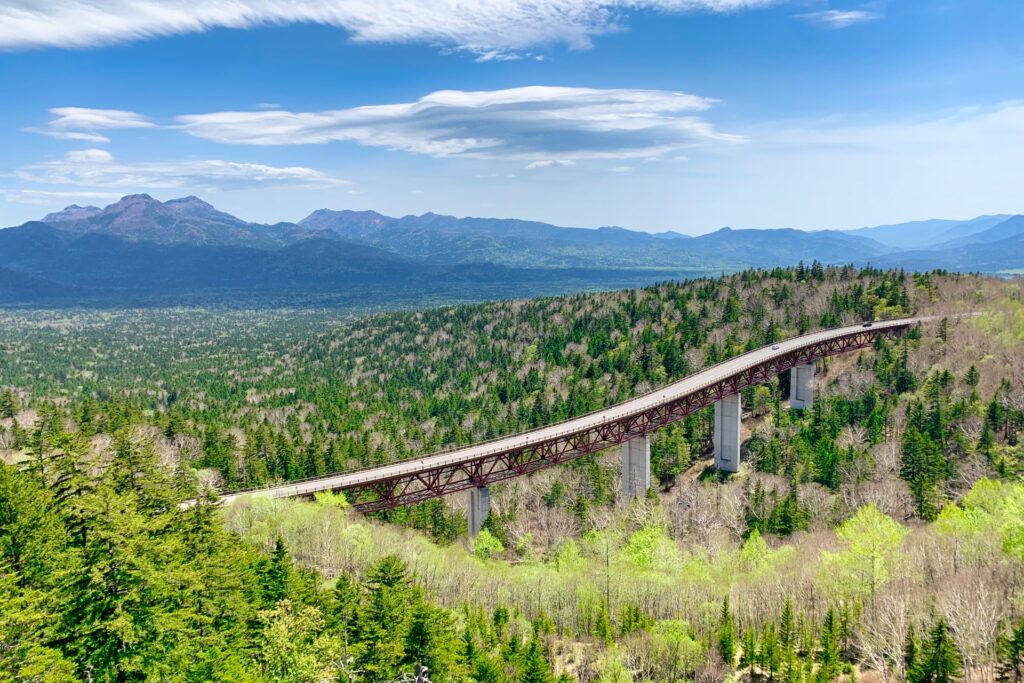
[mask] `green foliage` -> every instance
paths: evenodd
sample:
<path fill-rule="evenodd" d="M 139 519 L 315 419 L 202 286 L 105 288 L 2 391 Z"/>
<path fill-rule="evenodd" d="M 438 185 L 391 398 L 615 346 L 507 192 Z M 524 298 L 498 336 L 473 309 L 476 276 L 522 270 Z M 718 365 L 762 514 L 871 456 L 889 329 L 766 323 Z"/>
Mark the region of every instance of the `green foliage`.
<path fill-rule="evenodd" d="M 737 641 L 736 627 L 733 618 L 729 605 L 728 595 L 723 600 L 720 621 L 717 636 L 719 652 L 724 663 L 730 668 L 734 665 L 738 646 Z"/>
<path fill-rule="evenodd" d="M 1024 559 L 1024 495 L 1020 484 L 983 479 L 959 502 L 958 468 L 965 459 L 1008 481 L 1021 472 L 1019 390 L 1005 383 L 991 395 L 993 359 L 915 374 L 935 348 L 951 354 L 956 324 L 944 325 L 945 348 L 917 332 L 863 351 L 851 373 L 857 381 L 823 391 L 812 410 L 785 410 L 786 378 L 743 391 L 744 408 L 762 420 L 748 446 L 755 469 L 772 474 L 747 487 L 746 472 L 726 483 L 678 478 L 709 452 L 710 411 L 699 411 L 654 435 L 651 468 L 666 495 L 616 509 L 618 469 L 597 455 L 575 460 L 539 491 L 524 483 L 524 496 L 553 526 L 539 530 L 531 508 L 504 503 L 467 553 L 464 515 L 437 500 L 361 519 L 341 496 L 321 495 L 315 503 L 243 499 L 226 509 L 178 503 L 196 495 L 195 470 L 231 489 L 395 461 L 584 413 L 801 330 L 911 311 L 911 297 L 934 296 L 953 278 L 907 275 L 813 265 L 624 291 L 380 315 L 345 322 L 321 313 L 171 311 L 92 313 L 0 312 L 0 373 L 0 442 L 22 467 L 0 466 L 0 680 L 337 681 L 402 681 L 421 663 L 436 681 L 554 681 L 556 672 L 609 681 L 713 681 L 737 663 L 752 680 L 831 681 L 866 660 L 877 597 L 904 578 L 929 599 L 936 589 L 900 559 L 907 529 L 868 505 L 838 528 L 839 552 L 821 553 L 816 543 L 832 543 L 824 527 L 876 492 L 871 487 L 893 444 L 899 445 L 900 471 L 926 524 L 913 545 L 945 558 L 966 578 L 1016 576 Z M 910 656 L 918 670 L 955 679 L 952 640 L 931 630 Z M 998 651 L 1006 667 L 1019 666 L 1019 634 L 1010 629 Z M 10 419 L 12 397 L 24 397 L 39 419 L 22 425 Z M 1018 618 L 1019 590 L 1006 588 L 1008 614 Z M 426 535 L 401 532 L 378 520 L 422 530 Z M 909 607 L 918 622 L 932 601 Z M 502 561 L 505 546 L 514 546 L 515 562 Z M 949 562 L 925 568 L 940 576 Z"/>
<path fill-rule="evenodd" d="M 365 582 L 343 573 L 331 591 L 324 590 L 320 577 L 294 564 L 281 535 L 272 536 L 269 555 L 255 551 L 224 529 L 218 511 L 202 500 L 186 508 L 179 504 L 194 490 L 187 478 L 174 477 L 161 466 L 149 437 L 126 427 L 116 434 L 105 457 L 97 459 L 57 421 L 44 422 L 34 437 L 37 456 L 23 471 L 0 464 L 0 679 L 54 683 L 136 680 L 203 681 L 348 681 L 366 683 L 400 678 L 422 663 L 437 683 L 464 681 L 471 664 L 482 673 L 491 661 L 504 681 L 503 666 L 519 667 L 536 680 L 553 680 L 550 665 L 537 647 L 509 656 L 490 646 L 473 652 L 461 648 L 454 614 L 430 602 L 413 583 L 407 564 L 396 556 L 385 556 L 366 572 Z M 308 508 L 322 515 L 347 514 L 337 501 L 323 498 Z"/>
<path fill-rule="evenodd" d="M 501 554 L 504 550 L 504 547 L 500 540 L 487 528 L 482 528 L 473 542 L 474 553 L 480 558 L 486 560 Z"/>
<path fill-rule="evenodd" d="M 822 565 L 821 582 L 826 585 L 839 597 L 857 600 L 873 600 L 879 589 L 896 574 L 899 568 L 900 551 L 908 530 L 881 512 L 872 504 L 861 508 L 856 515 L 838 527 L 836 533 L 846 544 L 846 549 L 836 553 L 826 552 L 822 553 Z"/>
<path fill-rule="evenodd" d="M 0 394 L 0 419 L 11 419 L 15 417 L 20 408 L 20 401 L 16 394 L 10 389 L 5 389 Z"/>
<path fill-rule="evenodd" d="M 961 658 L 944 619 L 940 618 L 929 633 L 925 642 L 918 647 L 912 636 L 907 639 L 910 644 L 905 660 L 908 683 L 951 683 L 962 679 L 962 663 Z"/>
<path fill-rule="evenodd" d="M 1024 680 L 1024 619 L 1007 633 L 1001 635 L 997 644 L 998 660 L 996 671 L 998 681 L 1018 683 Z"/>

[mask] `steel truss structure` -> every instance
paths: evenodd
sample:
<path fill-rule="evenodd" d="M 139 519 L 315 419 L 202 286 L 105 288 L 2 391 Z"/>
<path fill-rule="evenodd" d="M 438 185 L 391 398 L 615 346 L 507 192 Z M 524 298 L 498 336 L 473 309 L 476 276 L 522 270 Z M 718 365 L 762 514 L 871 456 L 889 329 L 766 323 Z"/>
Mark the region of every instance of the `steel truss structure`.
<path fill-rule="evenodd" d="M 814 343 L 743 370 L 722 380 L 703 386 L 684 396 L 674 398 L 647 410 L 625 416 L 591 428 L 565 434 L 527 447 L 488 454 L 477 459 L 434 467 L 427 466 L 420 470 L 365 481 L 355 485 L 335 487 L 334 491 L 344 491 L 355 509 L 364 512 L 380 511 L 431 499 L 513 478 L 597 452 L 644 435 L 683 418 L 747 387 L 768 381 L 774 376 L 800 365 L 810 364 L 819 359 L 872 346 L 879 337 L 891 338 L 903 335 L 907 327 L 872 328 L 865 327 L 851 334 Z"/>

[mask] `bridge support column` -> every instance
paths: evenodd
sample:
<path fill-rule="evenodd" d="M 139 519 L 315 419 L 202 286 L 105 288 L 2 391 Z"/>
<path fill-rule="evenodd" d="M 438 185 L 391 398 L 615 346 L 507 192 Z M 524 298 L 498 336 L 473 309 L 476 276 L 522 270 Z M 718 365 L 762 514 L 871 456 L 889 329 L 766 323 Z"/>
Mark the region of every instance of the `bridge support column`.
<path fill-rule="evenodd" d="M 645 494 L 650 487 L 650 439 L 649 434 L 621 443 L 622 472 L 621 477 L 623 499 L 628 501 Z"/>
<path fill-rule="evenodd" d="M 485 486 L 480 486 L 468 490 L 467 494 L 468 512 L 467 516 L 468 520 L 469 535 L 471 539 L 475 539 L 482 527 L 482 525 L 489 513 L 489 489 Z"/>
<path fill-rule="evenodd" d="M 815 369 L 813 364 L 795 366 L 791 371 L 790 390 L 790 407 L 793 409 L 808 409 L 812 407 L 814 395 L 812 383 Z"/>
<path fill-rule="evenodd" d="M 740 463 L 740 448 L 741 438 L 740 431 L 742 414 L 740 394 L 725 397 L 715 404 L 714 441 L 714 463 L 717 470 L 728 472 L 738 472 Z"/>

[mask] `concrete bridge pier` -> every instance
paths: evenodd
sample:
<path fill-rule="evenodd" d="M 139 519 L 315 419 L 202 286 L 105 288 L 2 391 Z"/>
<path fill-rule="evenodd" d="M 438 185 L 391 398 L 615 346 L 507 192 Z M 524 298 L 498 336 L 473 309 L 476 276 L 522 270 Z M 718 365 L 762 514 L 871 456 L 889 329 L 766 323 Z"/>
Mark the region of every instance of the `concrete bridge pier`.
<path fill-rule="evenodd" d="M 621 443 L 622 472 L 621 477 L 623 499 L 628 501 L 645 494 L 650 487 L 650 438 L 648 434 Z"/>
<path fill-rule="evenodd" d="M 489 507 L 490 499 L 488 486 L 480 486 L 468 490 L 467 494 L 468 512 L 468 521 L 469 535 L 471 539 L 475 539 L 479 533 L 485 520 L 489 513 Z"/>
<path fill-rule="evenodd" d="M 717 470 L 727 472 L 738 472 L 740 463 L 740 449 L 741 437 L 740 433 L 742 413 L 740 394 L 727 396 L 715 403 L 714 440 L 714 463 Z"/>
<path fill-rule="evenodd" d="M 791 409 L 808 409 L 812 407 L 814 395 L 812 383 L 815 369 L 813 364 L 795 366 L 791 371 L 790 390 L 790 405 Z"/>

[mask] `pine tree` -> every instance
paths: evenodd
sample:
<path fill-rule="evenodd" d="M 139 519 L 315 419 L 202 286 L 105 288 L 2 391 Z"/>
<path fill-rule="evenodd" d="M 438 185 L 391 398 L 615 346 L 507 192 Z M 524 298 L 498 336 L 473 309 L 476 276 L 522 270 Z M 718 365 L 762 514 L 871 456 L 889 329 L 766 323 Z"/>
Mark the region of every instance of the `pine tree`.
<path fill-rule="evenodd" d="M 913 681 L 917 670 L 919 654 L 919 644 L 914 626 L 911 624 L 906 635 L 903 656 L 903 666 L 904 676 L 908 682 Z"/>
<path fill-rule="evenodd" d="M 841 666 L 839 638 L 839 627 L 833 607 L 829 607 L 824 620 L 821 631 L 820 645 L 817 655 L 817 660 L 820 665 L 819 673 L 822 680 L 829 681 L 833 680 L 838 676 Z"/>
<path fill-rule="evenodd" d="M 736 641 L 735 626 L 729 604 L 728 594 L 723 598 L 718 635 L 718 645 L 720 654 L 724 663 L 731 668 L 734 666 L 736 653 Z"/>
<path fill-rule="evenodd" d="M 743 637 L 743 646 L 739 663 L 740 668 L 747 668 L 750 680 L 752 680 L 754 675 L 754 668 L 758 661 L 757 635 L 753 629 L 749 628 L 745 630 Z"/>
<path fill-rule="evenodd" d="M 357 622 L 360 599 L 360 587 L 348 573 L 341 573 L 337 579 L 334 591 L 333 619 L 331 623 L 343 636 L 346 641 L 353 637 L 357 628 Z"/>
<path fill-rule="evenodd" d="M 432 605 L 419 598 L 413 608 L 404 648 L 404 664 L 409 665 L 422 665 L 428 667 L 431 680 L 435 683 L 444 683 L 445 681 L 458 680 L 456 669 L 457 653 L 457 640 L 451 615 L 442 608 Z"/>
<path fill-rule="evenodd" d="M 389 555 L 377 562 L 366 575 L 369 593 L 364 601 L 358 617 L 358 639 L 364 647 L 357 659 L 358 666 L 369 680 L 390 680 L 398 674 L 398 668 L 403 658 L 411 608 L 412 589 L 406 563 L 395 555 Z"/>
<path fill-rule="evenodd" d="M 489 657 L 480 657 L 476 662 L 472 670 L 472 680 L 478 683 L 505 683 L 507 678 L 498 663 Z"/>
<path fill-rule="evenodd" d="M 472 631 L 468 623 L 464 628 L 462 638 L 462 652 L 461 654 L 462 660 L 471 670 L 475 667 L 478 655 L 478 652 Z"/>
<path fill-rule="evenodd" d="M 998 657 L 996 673 L 999 681 L 1018 683 L 1024 682 L 1024 620 L 1015 628 L 1011 629 L 1010 633 L 1000 636 L 997 647 Z"/>
<path fill-rule="evenodd" d="M 282 538 L 278 537 L 275 543 L 275 547 L 262 575 L 260 585 L 260 591 L 266 608 L 272 609 L 277 602 L 289 596 L 289 585 L 292 567 L 292 562 Z"/>
<path fill-rule="evenodd" d="M 785 681 L 796 681 L 799 676 L 799 664 L 797 658 L 797 633 L 791 599 L 787 597 L 779 624 L 778 635 L 778 651 L 779 671 Z"/>
<path fill-rule="evenodd" d="M 541 650 L 538 640 L 534 638 L 523 655 L 518 683 L 555 683 L 553 674 L 550 667 Z"/>
<path fill-rule="evenodd" d="M 944 619 L 940 618 L 929 634 L 928 638 L 922 647 L 919 654 L 914 654 L 912 668 L 908 668 L 908 683 L 950 683 L 961 679 L 962 665 L 960 655 L 949 633 L 948 627 Z"/>
<path fill-rule="evenodd" d="M 0 419 L 13 419 L 17 414 L 20 407 L 20 402 L 12 390 L 6 388 L 0 395 Z"/>
<path fill-rule="evenodd" d="M 613 642 L 613 631 L 610 620 L 610 616 L 607 601 L 602 598 L 598 609 L 598 613 L 594 628 L 594 635 L 598 638 L 608 643 Z"/>

